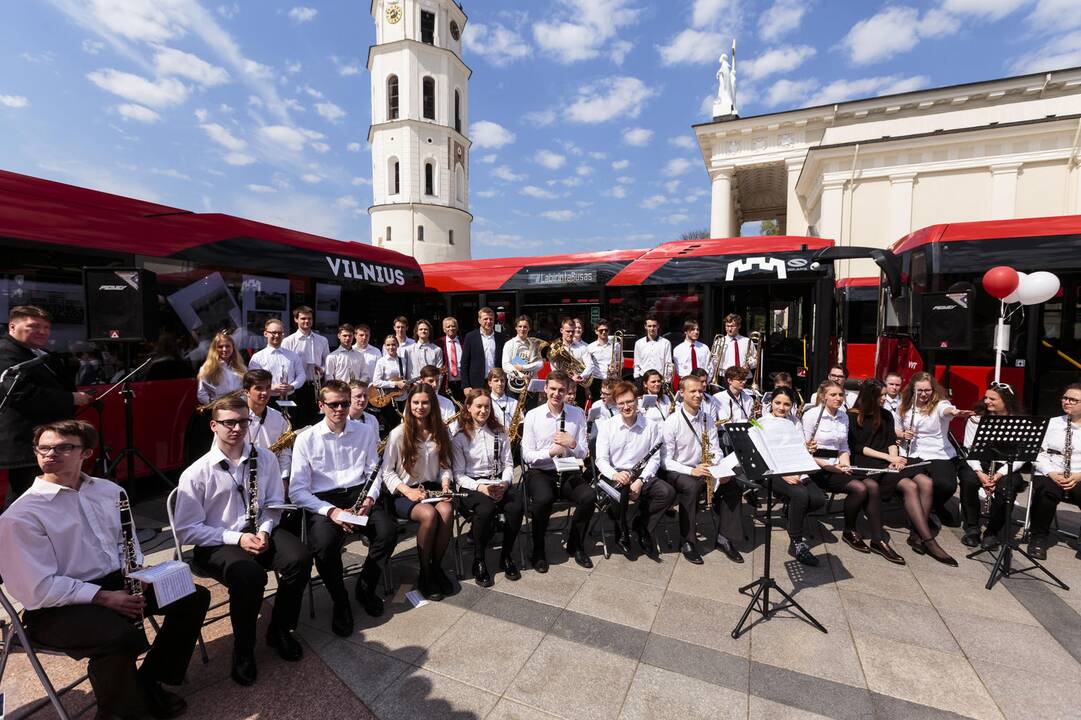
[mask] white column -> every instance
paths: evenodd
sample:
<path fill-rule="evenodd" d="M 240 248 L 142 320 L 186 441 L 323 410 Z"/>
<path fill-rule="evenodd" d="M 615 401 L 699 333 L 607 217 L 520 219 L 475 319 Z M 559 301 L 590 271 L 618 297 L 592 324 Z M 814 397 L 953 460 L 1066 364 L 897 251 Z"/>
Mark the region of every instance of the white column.
<path fill-rule="evenodd" d="M 900 238 L 911 232 L 913 187 L 916 176 L 915 172 L 890 175 L 889 214 L 889 233 L 887 237 L 892 241 Z"/>
<path fill-rule="evenodd" d="M 785 159 L 785 163 L 787 175 L 787 189 L 785 227 L 784 233 L 797 236 L 806 235 L 808 230 L 808 221 L 803 207 L 796 192 L 796 185 L 803 169 L 805 157 Z"/>
<path fill-rule="evenodd" d="M 730 237 L 732 234 L 731 229 L 734 218 L 732 191 L 732 183 L 736 172 L 733 165 L 713 169 L 712 176 L 711 217 L 710 236 L 714 238 Z"/>
<path fill-rule="evenodd" d="M 845 181 L 841 179 L 823 180 L 820 198 L 819 229 L 819 237 L 832 240 L 839 246 L 844 244 L 842 236 L 843 203 L 844 195 L 843 190 Z"/>
<path fill-rule="evenodd" d="M 994 220 L 1009 219 L 1016 217 L 1016 204 L 1018 172 L 1021 167 L 1022 163 L 1003 163 L 990 166 L 992 177 L 990 219 Z"/>

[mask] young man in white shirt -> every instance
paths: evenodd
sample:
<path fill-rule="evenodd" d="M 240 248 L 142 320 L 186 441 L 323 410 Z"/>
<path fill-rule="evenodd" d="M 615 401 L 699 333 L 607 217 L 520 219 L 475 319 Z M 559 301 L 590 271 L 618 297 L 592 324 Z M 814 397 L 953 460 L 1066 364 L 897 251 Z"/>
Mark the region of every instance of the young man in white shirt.
<path fill-rule="evenodd" d="M 296 421 L 303 425 L 311 424 L 317 419 L 316 398 L 316 389 L 325 375 L 326 360 L 329 354 L 329 344 L 326 338 L 313 331 L 314 312 L 309 306 L 299 306 L 293 310 L 293 319 L 298 329 L 283 340 L 282 347 L 297 354 L 305 370 L 305 382 L 298 395 L 292 399 L 297 402 Z"/>
<path fill-rule="evenodd" d="M 883 403 L 883 408 L 892 414 L 894 420 L 895 428 L 899 433 L 901 430 L 901 419 L 899 413 L 899 409 L 901 401 L 901 393 L 903 386 L 903 380 L 900 374 L 893 372 L 889 372 L 886 377 L 884 384 L 886 392 L 886 397 Z"/>
<path fill-rule="evenodd" d="M 526 478 L 532 533 L 532 551 L 531 564 L 540 574 L 548 571 L 545 540 L 552 507 L 557 497 L 570 500 L 575 506 L 568 534 L 567 551 L 581 567 L 590 568 L 594 565 L 584 547 L 585 538 L 595 506 L 594 490 L 580 471 L 557 472 L 553 458 L 568 458 L 585 459 L 587 452 L 586 421 L 584 411 L 567 403 L 567 393 L 571 382 L 566 373 L 555 369 L 547 377 L 545 383 L 546 403 L 528 412 L 525 417 L 521 445 L 523 460 L 527 467 Z"/>
<path fill-rule="evenodd" d="M 403 316 L 399 316 L 394 319 L 393 324 L 394 336 L 398 342 L 400 355 L 406 347 L 415 343 L 415 339 L 408 337 L 409 323 L 408 317 Z"/>
<path fill-rule="evenodd" d="M 714 485 L 714 509 L 719 515 L 719 533 L 714 546 L 734 562 L 742 564 L 743 558 L 732 542 L 744 537 L 740 513 L 741 491 L 738 484 L 730 476 L 716 479 L 713 473 L 717 471 L 721 461 L 721 453 L 716 425 L 702 406 L 705 384 L 700 378 L 692 376 L 681 379 L 682 405 L 671 414 L 665 422 L 663 431 L 665 443 L 664 466 L 667 472 L 666 480 L 675 490 L 679 504 L 679 522 L 682 541 L 681 551 L 686 559 L 693 564 L 703 564 L 696 542 L 696 508 L 698 496 L 706 482 Z M 713 456 L 711 463 L 703 460 L 702 445 L 703 432 L 707 436 L 709 449 Z"/>
<path fill-rule="evenodd" d="M 719 391 L 712 396 L 717 404 L 715 410 L 715 419 L 737 422 L 747 422 L 753 418 L 754 394 L 744 388 L 747 381 L 747 371 L 739 365 L 733 365 L 725 370 L 724 377 L 727 384 L 727 389 Z"/>
<path fill-rule="evenodd" d="M 339 326 L 337 335 L 340 345 L 327 356 L 325 379 L 330 380 L 338 380 L 348 382 L 357 379 L 368 381 L 370 377 L 368 370 L 369 360 L 365 355 L 354 348 L 355 328 L 350 324 L 346 323 Z"/>
<path fill-rule="evenodd" d="M 615 417 L 601 422 L 599 426 L 596 449 L 597 473 L 621 492 L 617 517 L 617 543 L 628 559 L 635 560 L 631 546 L 627 522 L 628 504 L 633 499 L 637 504 L 637 514 L 632 524 L 643 552 L 654 561 L 660 561 L 653 536 L 660 519 L 675 499 L 676 493 L 672 486 L 658 478 L 661 466 L 664 438 L 661 424 L 649 421 L 638 410 L 637 395 L 631 383 L 619 381 L 611 391 L 619 414 Z"/>
<path fill-rule="evenodd" d="M 253 354 L 248 364 L 249 370 L 262 369 L 271 373 L 273 380 L 272 395 L 279 400 L 288 400 L 291 395 L 305 384 L 306 378 L 304 365 L 297 354 L 283 346 L 284 332 L 284 323 L 275 317 L 265 321 L 263 334 L 267 341 L 267 346 Z"/>
<path fill-rule="evenodd" d="M 644 325 L 645 335 L 636 340 L 634 347 L 634 365 L 633 376 L 636 380 L 643 376 L 648 370 L 656 370 L 663 378 L 666 364 L 672 361 L 672 347 L 668 339 L 659 336 L 660 325 L 657 317 L 653 314 L 647 314 Z"/>
<path fill-rule="evenodd" d="M 187 468 L 180 477 L 173 526 L 181 544 L 194 545 L 193 562 L 228 588 L 230 617 L 234 639 L 231 677 L 238 685 L 251 686 L 257 678 L 255 658 L 256 627 L 269 570 L 277 571 L 279 579 L 266 641 L 286 661 L 299 661 L 303 655 L 302 647 L 293 635 L 299 616 L 303 594 L 310 578 L 312 561 L 307 550 L 298 538 L 279 526 L 280 510 L 272 508 L 285 500 L 277 459 L 268 450 L 252 446 L 245 438 L 250 424 L 249 410 L 243 399 L 229 395 L 213 403 L 211 426 L 216 438 L 210 451 Z M 254 500 L 250 489 L 254 478 L 256 490 Z"/>
<path fill-rule="evenodd" d="M 433 366 L 439 370 L 443 368 L 443 356 L 441 348 L 432 342 L 432 326 L 428 320 L 422 319 L 415 324 L 414 331 L 416 341 L 402 349 L 407 360 L 410 371 L 410 380 L 419 377 L 420 370 L 426 366 Z"/>
<path fill-rule="evenodd" d="M 268 406 L 272 381 L 269 372 L 262 370 L 249 370 L 242 378 L 242 395 L 248 406 L 250 422 L 247 432 L 248 441 L 254 445 L 269 450 L 289 429 L 289 423 L 279 411 Z M 276 454 L 285 490 L 285 496 L 288 497 L 288 481 L 292 447 L 283 447 Z"/>
<path fill-rule="evenodd" d="M 350 397 L 349 418 L 363 424 L 372 424 L 378 436 L 380 432 L 378 418 L 374 413 L 367 412 L 369 405 L 368 393 L 369 383 L 359 380 L 355 380 L 349 383 Z"/>
<path fill-rule="evenodd" d="M 576 327 L 574 318 L 564 317 L 560 323 L 561 339 L 566 351 L 582 364 L 583 369 L 575 374 L 570 374 L 566 368 L 557 368 L 567 372 L 572 384 L 567 393 L 568 402 L 573 402 L 580 407 L 584 407 L 586 396 L 584 384 L 596 374 L 596 367 L 590 354 L 588 346 L 580 340 L 575 339 Z"/>
<path fill-rule="evenodd" d="M 743 367 L 750 371 L 757 367 L 757 351 L 748 338 L 740 333 L 742 319 L 740 315 L 731 313 L 724 317 L 725 335 L 725 343 L 724 352 L 720 362 L 720 372 L 722 373 L 732 366 Z"/>
<path fill-rule="evenodd" d="M 708 347 L 699 341 L 700 329 L 698 322 L 692 319 L 687 319 L 684 324 L 684 329 L 685 340 L 673 349 L 673 356 L 676 374 L 681 378 L 687 377 L 694 369 L 703 368 L 707 370 L 707 376 L 711 374 L 710 351 Z"/>
<path fill-rule="evenodd" d="M 369 326 L 365 324 L 356 324 L 354 331 L 355 342 L 353 348 L 355 351 L 361 353 L 365 358 L 365 371 L 363 375 L 357 378 L 366 382 L 370 383 L 372 379 L 375 364 L 382 356 L 382 351 L 378 348 L 370 344 L 371 336 L 371 330 Z"/>
<path fill-rule="evenodd" d="M 458 413 L 458 409 L 453 401 L 439 393 L 439 387 L 442 376 L 438 369 L 435 366 L 427 365 L 420 369 L 419 376 L 420 380 L 432 387 L 435 391 L 441 417 L 444 423 L 448 425 L 448 430 L 452 436 L 456 429 L 449 426 L 454 416 Z"/>
<path fill-rule="evenodd" d="M 32 641 L 67 652 L 73 658 L 89 657 L 88 676 L 98 705 L 97 718 L 142 717 L 148 713 L 157 718 L 176 718 L 187 710 L 186 702 L 160 685 L 181 685 L 211 600 L 209 590 L 197 584 L 194 592 L 159 609 L 152 585 L 145 588 L 142 596 L 129 594 L 125 586 L 123 544 L 126 539 L 118 506 L 124 490 L 110 481 L 82 474 L 82 464 L 92 455 L 98 439 L 96 430 L 85 421 L 63 420 L 35 427 L 32 444 L 42 474 L 0 517 L 0 568 L 5 590 L 24 607 L 23 620 Z M 165 615 L 152 645 L 148 644 L 142 620 L 146 614 Z M 129 527 L 137 558 L 143 558 L 133 528 Z M 137 657 L 146 652 L 141 668 L 136 669 Z"/>
<path fill-rule="evenodd" d="M 847 383 L 849 372 L 845 366 L 838 364 L 834 364 L 829 367 L 827 379 L 839 383 L 844 389 L 844 401 L 841 409 L 846 412 L 854 407 L 859 391 L 847 389 Z"/>
<path fill-rule="evenodd" d="M 595 325 L 596 340 L 587 345 L 587 350 L 594 364 L 594 377 L 600 381 L 611 379 L 617 382 L 622 379 L 623 361 L 622 356 L 616 361 L 617 369 L 615 374 L 609 379 L 609 372 L 613 363 L 614 344 L 608 335 L 610 326 L 607 320 L 601 318 Z M 599 396 L 599 383 L 594 383 L 590 387 L 592 401 L 596 401 Z"/>
<path fill-rule="evenodd" d="M 293 453 L 291 500 L 308 513 L 308 547 L 333 604 L 331 628 L 336 635 L 347 637 L 353 634 L 353 618 L 343 576 L 342 549 L 346 535 L 357 533 L 365 535 L 369 542 L 367 558 L 357 580 L 355 597 L 369 615 L 377 618 L 383 614 L 383 602 L 377 592 L 383 566 L 392 554 L 397 534 L 396 523 L 378 502 L 381 485 L 374 476 L 379 465 L 377 430 L 374 423 L 361 423 L 348 417 L 351 408 L 350 387 L 339 381 L 328 381 L 320 390 L 320 409 L 325 418 L 297 439 Z M 366 525 L 354 525 L 341 518 L 343 511 L 369 517 Z"/>

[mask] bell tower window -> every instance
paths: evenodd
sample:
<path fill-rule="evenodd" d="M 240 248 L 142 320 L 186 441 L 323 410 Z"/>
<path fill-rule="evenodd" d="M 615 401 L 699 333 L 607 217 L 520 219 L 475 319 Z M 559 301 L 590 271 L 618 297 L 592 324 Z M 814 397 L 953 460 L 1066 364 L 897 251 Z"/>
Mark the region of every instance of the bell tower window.
<path fill-rule="evenodd" d="M 430 196 L 434 195 L 434 166 L 430 161 L 425 164 L 425 194 Z"/>
<path fill-rule="evenodd" d="M 390 75 L 387 80 L 387 116 L 388 120 L 395 120 L 399 118 L 399 83 L 397 75 Z"/>
<path fill-rule="evenodd" d="M 461 98 L 460 91 L 455 90 L 454 95 L 454 124 L 455 130 L 460 134 L 462 130 L 461 115 Z"/>
<path fill-rule="evenodd" d="M 435 21 L 435 13 L 422 10 L 420 15 L 421 41 L 426 44 L 434 45 Z"/>
<path fill-rule="evenodd" d="M 435 80 L 431 77 L 425 77 L 422 82 L 423 108 L 423 118 L 431 120 L 435 120 Z"/>

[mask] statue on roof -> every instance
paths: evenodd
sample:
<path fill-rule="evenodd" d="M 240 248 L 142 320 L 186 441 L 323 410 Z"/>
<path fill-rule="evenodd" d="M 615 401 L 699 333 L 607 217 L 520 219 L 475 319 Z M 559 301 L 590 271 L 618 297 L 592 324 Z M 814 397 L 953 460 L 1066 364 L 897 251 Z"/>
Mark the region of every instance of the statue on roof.
<path fill-rule="evenodd" d="M 735 56 L 736 44 L 733 38 L 731 53 L 731 64 L 729 64 L 729 56 L 723 53 L 719 60 L 721 66 L 716 75 L 718 82 L 718 94 L 713 106 L 713 116 L 717 118 L 738 116 L 736 97 L 736 77 Z"/>

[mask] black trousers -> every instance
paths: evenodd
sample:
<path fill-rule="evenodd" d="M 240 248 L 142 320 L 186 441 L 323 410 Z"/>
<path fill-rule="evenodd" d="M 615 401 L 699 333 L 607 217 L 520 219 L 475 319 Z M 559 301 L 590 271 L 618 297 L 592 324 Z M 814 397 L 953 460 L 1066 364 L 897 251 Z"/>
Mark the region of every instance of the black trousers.
<path fill-rule="evenodd" d="M 471 532 L 476 548 L 475 558 L 483 560 L 485 551 L 491 541 L 495 531 L 495 519 L 501 511 L 505 519 L 501 556 L 510 559 L 522 525 L 524 516 L 524 502 L 518 494 L 508 489 L 498 503 L 491 498 L 476 490 L 466 490 L 467 497 L 460 500 L 463 513 L 471 519 Z"/>
<path fill-rule="evenodd" d="M 315 513 L 308 513 L 308 547 L 315 565 L 331 598 L 335 603 L 348 602 L 343 576 L 344 571 L 341 551 L 346 538 L 346 532 L 326 516 Z M 397 541 L 397 526 L 380 501 L 371 509 L 367 525 L 355 528 L 354 532 L 365 536 L 369 542 L 367 557 L 358 578 L 358 583 L 363 582 L 369 590 L 377 588 L 384 564 L 391 556 Z M 350 488 L 316 493 L 317 498 L 342 509 L 353 508 L 362 488 L 358 485 Z"/>
<path fill-rule="evenodd" d="M 145 714 L 144 699 L 137 680 L 141 674 L 144 679 L 177 686 L 183 682 L 194 647 L 210 604 L 210 592 L 197 584 L 194 593 L 178 600 L 163 608 L 158 608 L 152 588 L 147 588 L 145 613 L 165 617 L 140 669 L 136 670 L 137 657 L 149 647 L 143 626 L 134 625 L 132 620 L 108 608 L 97 605 L 71 605 L 25 611 L 24 622 L 33 641 L 64 651 L 73 658 L 89 658 L 88 673 L 100 712 L 127 716 Z M 119 571 L 94 582 L 107 590 L 124 590 L 124 579 Z"/>
<path fill-rule="evenodd" d="M 981 516 L 981 503 L 978 492 L 982 486 L 976 473 L 966 462 L 958 466 L 960 493 L 960 503 L 962 515 L 962 525 L 965 533 L 979 531 Z M 992 495 L 989 516 L 985 532 L 989 535 L 997 535 L 1006 520 L 1006 483 L 1010 481 L 1008 475 L 1004 475 L 998 482 Z M 1019 473 L 1015 473 L 1012 480 L 1015 492 L 1023 489 L 1024 483 Z"/>
<path fill-rule="evenodd" d="M 1033 480 L 1032 505 L 1030 520 L 1030 532 L 1032 536 L 1048 535 L 1059 503 L 1065 500 L 1081 508 L 1081 483 L 1067 492 L 1048 476 L 1035 476 Z"/>
<path fill-rule="evenodd" d="M 788 502 L 788 515 L 787 530 L 791 539 L 797 541 L 802 540 L 807 513 L 816 511 L 824 507 L 826 503 L 826 498 L 821 488 L 812 481 L 802 481 L 797 484 L 789 484 L 779 477 L 775 477 L 772 481 L 772 487 L 774 494 L 786 498 Z"/>
<path fill-rule="evenodd" d="M 254 651 L 256 626 L 267 580 L 267 570 L 272 569 L 279 573 L 278 588 L 272 610 L 271 626 L 287 630 L 295 630 L 301 608 L 302 596 L 310 577 L 312 562 L 310 554 L 296 536 L 279 527 L 273 531 L 268 549 L 259 555 L 251 555 L 237 545 L 195 546 L 194 561 L 228 588 L 230 600 L 230 619 L 233 631 L 235 653 L 249 654 Z"/>
<path fill-rule="evenodd" d="M 643 485 L 636 504 L 636 513 L 632 525 L 646 530 L 651 534 L 655 532 L 657 526 L 664 513 L 675 501 L 677 491 L 670 485 L 657 477 Z M 620 491 L 620 502 L 610 506 L 609 512 L 621 533 L 628 531 L 628 523 L 630 496 L 630 486 L 618 486 L 610 481 L 611 485 Z"/>
<path fill-rule="evenodd" d="M 935 459 L 929 461 L 930 465 L 912 469 L 911 471 L 902 472 L 902 476 L 911 477 L 920 473 L 928 475 L 932 480 L 932 511 L 937 512 L 945 508 L 945 504 L 956 493 L 958 486 L 958 470 L 954 460 Z M 911 463 L 921 462 L 920 458 L 908 458 Z"/>
<path fill-rule="evenodd" d="M 583 547 L 584 540 L 595 506 L 595 493 L 593 488 L 580 473 L 564 473 L 562 477 L 553 470 L 529 469 L 526 475 L 527 490 L 530 498 L 529 506 L 532 528 L 533 552 L 534 556 L 545 556 L 545 538 L 553 506 L 557 498 L 568 500 L 575 505 L 568 534 L 567 551 L 572 553 Z"/>
<path fill-rule="evenodd" d="M 706 480 L 713 482 L 712 478 L 705 479 L 682 473 L 668 472 L 666 478 L 667 483 L 673 487 L 679 507 L 679 526 L 681 542 L 696 544 L 696 508 L 698 495 L 704 490 Z M 742 492 L 737 482 L 731 479 L 718 487 L 714 494 L 712 510 L 718 514 L 718 532 L 733 541 L 744 539 L 744 534 L 740 507 Z"/>

